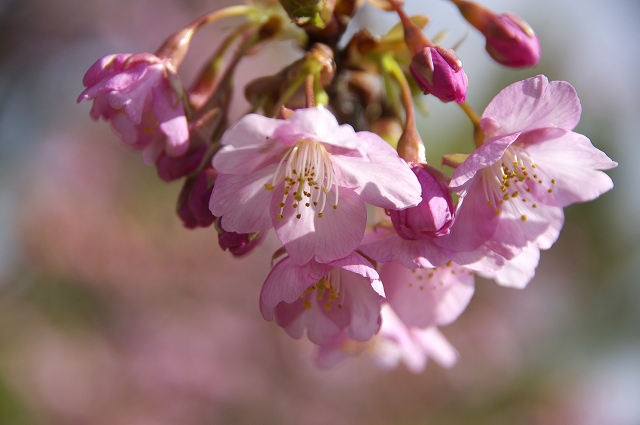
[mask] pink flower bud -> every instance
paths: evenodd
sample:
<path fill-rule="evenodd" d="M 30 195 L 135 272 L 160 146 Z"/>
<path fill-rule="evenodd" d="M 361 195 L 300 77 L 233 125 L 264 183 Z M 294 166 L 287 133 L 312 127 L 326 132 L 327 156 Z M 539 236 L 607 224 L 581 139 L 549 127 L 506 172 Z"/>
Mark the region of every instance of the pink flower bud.
<path fill-rule="evenodd" d="M 426 94 L 431 93 L 442 101 L 447 102 L 455 100 L 459 104 L 465 101 L 468 82 L 467 76 L 462 68 L 462 63 L 453 50 L 444 48 L 440 46 L 433 47 L 425 47 L 413 56 L 410 66 L 411 73 L 422 91 Z"/>
<path fill-rule="evenodd" d="M 256 232 L 248 234 L 241 234 L 234 232 L 228 232 L 217 226 L 218 233 L 218 240 L 220 247 L 224 250 L 229 250 L 233 256 L 242 256 L 248 254 L 260 244 L 266 235 L 266 232 Z"/>
<path fill-rule="evenodd" d="M 536 66 L 540 58 L 540 46 L 539 41 L 533 30 L 526 22 L 516 15 L 509 13 L 499 15 L 493 11 L 471 1 L 463 0 L 451 0 L 459 9 L 465 19 L 486 37 L 486 50 L 494 60 L 503 65 L 516 68 Z"/>
<path fill-rule="evenodd" d="M 196 170 L 200 164 L 207 150 L 206 145 L 200 148 L 187 153 L 183 156 L 176 158 L 170 156 L 163 152 L 160 155 L 156 161 L 157 172 L 160 178 L 166 182 L 170 182 L 188 175 Z"/>
<path fill-rule="evenodd" d="M 509 13 L 500 15 L 496 15 L 494 19 L 490 21 L 484 33 L 486 40 L 486 49 L 493 59 L 499 63 L 506 66 L 516 68 L 537 66 L 540 58 L 540 44 L 536 35 L 530 26 L 523 20 L 517 16 Z"/>
<path fill-rule="evenodd" d="M 195 177 L 187 179 L 179 196 L 177 213 L 187 228 L 208 227 L 214 222 L 215 218 L 209 209 L 209 201 L 217 173 L 213 168 L 207 168 Z"/>
<path fill-rule="evenodd" d="M 95 121 L 101 117 L 110 122 L 114 130 L 119 134 L 126 145 L 135 150 L 142 150 L 145 162 L 152 163 L 164 152 L 173 157 L 178 157 L 186 153 L 189 145 L 189 132 L 182 99 L 179 82 L 171 64 L 149 53 L 134 54 L 121 54 L 105 56 L 92 65 L 84 76 L 83 83 L 86 88 L 79 96 L 78 102 L 84 99 L 93 101 L 91 116 Z"/>
<path fill-rule="evenodd" d="M 441 236 L 448 234 L 452 224 L 455 210 L 448 185 L 448 178 L 441 172 L 426 164 L 421 164 L 411 168 L 418 178 L 422 189 L 422 200 L 417 206 L 401 210 L 390 210 L 389 214 L 394 227 L 399 236 L 407 240 L 415 240 Z"/>

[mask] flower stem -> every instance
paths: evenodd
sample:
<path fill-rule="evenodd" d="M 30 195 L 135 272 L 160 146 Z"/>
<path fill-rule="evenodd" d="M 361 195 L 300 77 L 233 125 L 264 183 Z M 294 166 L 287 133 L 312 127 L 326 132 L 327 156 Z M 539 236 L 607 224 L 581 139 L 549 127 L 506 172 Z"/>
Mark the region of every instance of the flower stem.
<path fill-rule="evenodd" d="M 311 108 L 315 107 L 314 86 L 315 79 L 313 74 L 309 73 L 306 77 L 305 83 L 306 105 L 307 108 Z"/>
<path fill-rule="evenodd" d="M 211 23 L 223 18 L 247 15 L 255 10 L 254 7 L 246 5 L 238 5 L 224 8 L 208 13 L 195 20 L 183 28 L 170 35 L 158 49 L 155 54 L 160 58 L 169 60 L 175 69 L 179 67 L 184 59 L 188 50 L 192 37 L 198 29 L 206 24 Z"/>
<path fill-rule="evenodd" d="M 396 0 L 386 0 L 398 15 L 403 26 L 405 43 L 413 56 L 426 47 L 433 47 L 433 43 L 428 38 L 422 31 L 422 29 L 415 24 Z"/>
<path fill-rule="evenodd" d="M 462 109 L 466 114 L 469 118 L 473 126 L 474 130 L 474 142 L 477 149 L 484 143 L 484 133 L 481 127 L 480 122 L 480 118 L 476 111 L 466 102 L 462 102 L 464 103 L 459 104 Z"/>
<path fill-rule="evenodd" d="M 397 150 L 399 155 L 409 163 L 426 163 L 426 158 L 424 144 L 416 128 L 413 98 L 407 79 L 399 65 L 391 55 L 385 55 L 382 59 L 382 64 L 383 68 L 397 83 L 401 91 L 401 99 L 405 113 L 405 124 L 403 133 L 398 141 Z"/>
<path fill-rule="evenodd" d="M 218 47 L 216 51 L 210 58 L 207 64 L 202 70 L 189 91 L 189 99 L 194 108 L 198 109 L 206 100 L 216 88 L 216 79 L 219 75 L 224 63 L 223 58 L 235 40 L 246 31 L 251 28 L 252 24 L 243 25 L 226 37 Z M 233 63 L 235 59 L 230 60 Z"/>

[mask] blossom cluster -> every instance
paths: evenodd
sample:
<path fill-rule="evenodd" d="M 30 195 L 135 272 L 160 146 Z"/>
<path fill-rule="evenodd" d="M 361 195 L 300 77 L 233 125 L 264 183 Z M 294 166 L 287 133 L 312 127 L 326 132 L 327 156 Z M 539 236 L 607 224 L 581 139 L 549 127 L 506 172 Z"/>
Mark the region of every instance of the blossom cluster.
<path fill-rule="evenodd" d="M 593 200 L 614 186 L 603 171 L 618 165 L 574 130 L 580 119 L 582 105 L 572 85 L 538 75 L 510 85 L 498 93 L 479 117 L 466 102 L 469 80 L 454 49 L 435 44 L 425 35 L 426 15 L 409 17 L 397 0 L 371 1 L 377 7 L 397 14 L 401 22 L 384 35 L 374 36 L 365 27 L 344 41 L 345 27 L 361 6 L 356 0 L 321 2 L 306 0 L 273 2 L 264 0 L 210 12 L 168 37 L 155 53 L 105 55 L 86 72 L 81 100 L 92 100 L 91 117 L 106 119 L 128 147 L 142 152 L 145 163 L 155 165 L 163 181 L 185 180 L 176 209 L 186 228 L 215 226 L 220 247 L 239 257 L 248 254 L 273 230 L 282 246 L 273 255 L 273 267 L 263 284 L 258 303 L 264 319 L 274 321 L 295 339 L 304 336 L 319 346 L 317 363 L 328 367 L 348 356 L 367 352 L 384 368 L 403 362 L 414 372 L 422 371 L 429 357 L 448 368 L 457 361 L 457 352 L 439 330 L 459 318 L 473 295 L 476 274 L 510 287 L 524 288 L 535 274 L 541 250 L 550 248 L 558 237 L 564 221 L 563 208 L 573 203 Z M 512 13 L 498 14 L 470 1 L 451 0 L 465 19 L 486 37 L 486 50 L 500 65 L 517 68 L 536 66 L 540 57 L 540 44 L 530 25 Z M 474 127 L 472 152 L 445 154 L 441 164 L 428 164 L 416 123 L 413 98 L 425 95 L 461 105 Z M 242 58 L 274 40 L 291 39 L 301 57 L 272 76 L 259 75 L 243 89 L 251 111 L 235 120 L 228 116 L 235 72 Z M 185 87 L 177 73 L 194 34 L 204 25 L 233 15 L 244 20 L 224 38 L 191 86 Z"/>

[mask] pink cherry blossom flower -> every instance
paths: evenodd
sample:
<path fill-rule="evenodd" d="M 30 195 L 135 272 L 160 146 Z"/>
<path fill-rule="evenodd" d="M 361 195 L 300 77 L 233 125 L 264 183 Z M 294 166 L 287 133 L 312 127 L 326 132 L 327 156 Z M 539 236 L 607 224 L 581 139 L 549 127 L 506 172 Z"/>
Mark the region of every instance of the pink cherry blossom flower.
<path fill-rule="evenodd" d="M 381 309 L 382 323 L 380 332 L 370 340 L 366 342 L 354 341 L 343 333 L 320 347 L 316 360 L 317 364 L 321 367 L 328 368 L 349 357 L 358 356 L 364 353 L 368 354 L 378 366 L 384 369 L 396 368 L 400 362 L 404 363 L 412 373 L 421 373 L 426 366 L 428 358 L 432 358 L 442 366 L 450 368 L 457 362 L 458 354 L 456 350 L 439 331 L 436 327 L 430 327 L 423 329 L 406 325 L 395 313 L 389 304 L 385 303 Z"/>
<path fill-rule="evenodd" d="M 376 290 L 381 291 L 381 285 L 378 280 L 378 274 L 370 263 L 357 253 L 354 252 L 344 258 L 324 265 L 313 260 L 302 266 L 295 264 L 290 257 L 286 257 L 275 265 L 264 283 L 260 298 L 260 307 L 263 317 L 267 320 L 274 320 L 294 338 L 300 338 L 307 329 L 308 339 L 317 344 L 324 344 L 343 332 L 350 338 L 359 341 L 366 341 L 379 331 L 380 323 L 380 308 L 382 297 Z"/>
<path fill-rule="evenodd" d="M 386 300 L 400 318 L 406 325 L 422 328 L 438 325 L 447 325 L 455 321 L 468 305 L 474 292 L 474 273 L 452 262 L 444 266 L 436 268 L 418 269 L 407 269 L 398 260 L 382 264 L 379 272 L 386 296 Z"/>
<path fill-rule="evenodd" d="M 181 94 L 175 90 L 178 86 L 176 73 L 168 60 L 163 60 L 149 53 L 133 54 L 119 54 L 105 56 L 92 65 L 84 76 L 83 83 L 86 88 L 79 96 L 78 102 L 84 99 L 93 100 L 91 116 L 95 121 L 102 117 L 110 122 L 113 128 L 121 137 L 124 144 L 135 150 L 142 150 L 145 162 L 150 164 L 154 162 L 163 151 L 174 157 L 182 156 L 187 151 L 189 134 Z"/>
<path fill-rule="evenodd" d="M 508 86 L 493 99 L 482 116 L 481 125 L 485 135 L 485 142 L 458 167 L 454 173 L 450 186 L 464 198 L 449 236 L 437 241 L 453 251 L 471 252 L 475 249 L 485 255 L 497 255 L 509 260 L 515 257 L 530 243 L 540 249 L 548 249 L 555 241 L 563 224 L 563 208 L 573 203 L 593 200 L 613 187 L 611 179 L 601 171 L 613 168 L 618 164 L 592 145 L 586 136 L 571 131 L 579 121 L 581 110 L 579 100 L 573 87 L 564 81 L 549 82 L 546 77 L 540 75 Z"/>
<path fill-rule="evenodd" d="M 326 263 L 348 256 L 361 242 L 366 224 L 366 203 L 388 209 L 403 209 L 420 203 L 420 185 L 409 167 L 386 142 L 374 133 L 356 132 L 349 125 L 339 125 L 336 119 L 327 109 L 317 107 L 297 110 L 286 120 L 269 118 L 252 114 L 243 117 L 223 135 L 221 142 L 223 146 L 213 159 L 213 165 L 220 173 L 211 197 L 210 208 L 215 216 L 221 217 L 221 228 L 239 233 L 250 233 L 274 227 L 291 260 L 301 266 L 312 260 Z"/>

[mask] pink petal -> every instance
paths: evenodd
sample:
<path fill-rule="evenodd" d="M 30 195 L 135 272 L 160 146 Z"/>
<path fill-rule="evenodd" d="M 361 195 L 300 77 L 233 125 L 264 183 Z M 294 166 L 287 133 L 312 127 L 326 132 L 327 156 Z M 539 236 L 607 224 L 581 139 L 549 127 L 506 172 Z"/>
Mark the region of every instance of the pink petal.
<path fill-rule="evenodd" d="M 165 149 L 168 155 L 174 157 L 179 157 L 186 153 L 189 146 L 189 132 L 188 125 L 182 101 L 171 104 L 175 95 L 172 91 L 168 91 L 166 87 L 154 88 L 154 99 L 153 108 L 159 123 L 159 129 L 167 136 Z"/>
<path fill-rule="evenodd" d="M 479 173 L 472 181 L 456 213 L 456 217 L 448 235 L 438 238 L 437 244 L 456 253 L 471 253 L 481 248 L 495 233 L 499 220 L 494 207 L 488 205 L 484 187 L 493 183 L 485 181 L 485 173 Z M 474 262 L 480 260 L 479 256 L 473 255 L 470 262 Z M 468 264 L 468 260 L 458 264 Z"/>
<path fill-rule="evenodd" d="M 380 262 L 387 262 L 395 260 L 399 260 L 405 267 L 410 269 L 418 267 L 423 268 L 435 267 L 447 264 L 454 252 L 437 244 L 436 241 L 429 238 L 417 240 L 406 240 L 399 237 L 392 228 L 381 225 L 375 227 L 373 231 L 368 234 L 359 248 L 359 250 L 373 260 Z M 378 234 L 374 237 L 370 237 L 372 232 Z"/>
<path fill-rule="evenodd" d="M 120 135 L 124 144 L 133 149 L 142 149 L 148 145 L 151 139 L 141 139 L 139 133 L 139 127 L 130 121 L 128 117 L 122 111 L 117 113 L 113 114 L 110 120 L 111 125 L 115 132 Z"/>
<path fill-rule="evenodd" d="M 540 128 L 551 127 L 572 130 L 579 121 L 581 113 L 580 102 L 574 89 L 569 83 L 562 81 L 555 81 L 549 82 L 545 76 L 540 75 L 512 84 L 501 91 L 491 102 L 486 109 L 482 117 L 482 125 L 487 137 L 493 137 L 499 134 L 507 134 L 517 132 L 523 132 Z M 492 123 L 485 125 L 486 119 L 493 119 Z M 499 131 L 495 126 L 496 121 L 500 127 Z"/>
<path fill-rule="evenodd" d="M 389 368 L 397 366 L 400 360 L 414 373 L 421 373 L 426 366 L 427 360 L 427 356 L 422 348 L 414 339 L 412 330 L 400 319 L 388 303 L 386 303 L 381 307 L 382 324 L 379 335 L 376 340 L 373 353 L 374 359 L 382 368 Z"/>
<path fill-rule="evenodd" d="M 288 256 L 274 266 L 264 282 L 260 296 L 260 300 L 261 304 L 268 308 L 275 308 L 281 301 L 290 304 L 298 300 L 305 290 L 321 278 L 331 271 L 332 267 L 312 261 L 302 266 L 295 264 Z"/>
<path fill-rule="evenodd" d="M 431 327 L 423 330 L 413 329 L 411 331 L 415 339 L 429 357 L 433 358 L 437 363 L 446 368 L 450 368 L 454 366 L 460 356 L 457 351 L 442 334 L 436 327 Z"/>
<path fill-rule="evenodd" d="M 527 134 L 522 140 L 523 146 L 536 162 L 538 173 L 543 181 L 540 185 L 537 180 L 526 181 L 533 196 L 541 202 L 560 207 L 564 207 L 573 203 L 593 200 L 613 187 L 612 179 L 601 171 L 615 167 L 617 163 L 613 161 L 605 154 L 593 146 L 587 137 L 577 133 L 560 131 L 535 132 Z M 543 172 L 546 178 L 542 178 Z"/>
<path fill-rule="evenodd" d="M 320 105 L 319 107 L 295 110 L 293 115 L 287 120 L 285 120 L 286 124 L 279 127 L 273 136 L 280 139 L 288 146 L 300 139 L 308 139 L 313 140 L 327 144 L 350 149 L 357 149 L 361 146 L 361 142 L 356 136 L 355 132 L 351 126 L 347 125 L 339 125 L 334 115 L 329 111 Z"/>
<path fill-rule="evenodd" d="M 324 314 L 320 308 L 313 308 L 304 315 L 305 322 L 307 329 L 307 335 L 310 341 L 316 344 L 321 345 L 326 343 L 338 336 L 342 331 L 340 327 L 332 320 Z"/>
<path fill-rule="evenodd" d="M 293 208 L 294 200 L 292 196 L 288 196 L 284 208 L 279 207 L 282 199 L 277 195 L 283 191 L 283 186 L 281 185 L 275 189 L 271 207 L 272 222 L 278 236 L 293 261 L 298 264 L 303 264 L 314 258 L 318 261 L 326 263 L 345 257 L 358 247 L 362 239 L 366 223 L 366 208 L 359 196 L 349 189 L 340 188 L 338 206 L 337 210 L 331 207 L 335 202 L 336 195 L 334 191 L 329 192 L 322 218 L 317 217 L 321 210 L 321 205 L 314 206 L 313 204 L 308 207 L 301 205 L 297 208 Z M 277 219 L 282 210 L 283 219 Z M 300 213 L 300 219 L 295 217 Z"/>
<path fill-rule="evenodd" d="M 474 292 L 474 278 L 472 273 L 454 264 L 433 269 L 407 269 L 398 262 L 392 262 L 383 264 L 380 273 L 385 289 L 387 300 L 406 325 L 423 328 L 434 325 L 445 325 L 454 321 L 464 310 L 468 304 Z"/>
<path fill-rule="evenodd" d="M 487 141 L 472 153 L 469 156 L 461 165 L 457 167 L 453 175 L 449 186 L 458 193 L 462 192 L 463 186 L 476 175 L 479 170 L 492 166 L 502 158 L 507 148 L 518 139 L 520 133 L 515 133 L 501 136 Z"/>
<path fill-rule="evenodd" d="M 540 256 L 540 250 L 533 244 L 528 244 L 517 256 L 512 259 L 501 269 L 492 273 L 487 273 L 479 272 L 483 277 L 495 279 L 498 284 L 502 286 L 520 289 L 524 289 L 534 276 L 536 268 L 538 264 Z"/>
<path fill-rule="evenodd" d="M 379 279 L 379 275 L 378 273 L 370 262 L 362 256 L 356 252 L 351 252 L 350 254 L 343 258 L 327 263 L 333 267 L 337 267 L 350 272 L 367 278 L 371 280 Z"/>
<path fill-rule="evenodd" d="M 334 366 L 344 359 L 348 358 L 350 354 L 354 354 L 348 349 L 351 347 L 357 347 L 360 343 L 355 343 L 348 338 L 343 332 L 340 335 L 326 343 L 321 345 L 318 351 L 315 361 L 317 366 L 321 368 L 330 368 Z"/>
<path fill-rule="evenodd" d="M 276 167 L 274 164 L 247 175 L 240 175 L 218 174 L 210 201 L 210 208 L 213 215 L 221 218 L 221 225 L 224 230 L 240 233 L 252 233 L 257 231 L 266 230 L 271 227 L 271 220 L 268 209 L 274 193 L 265 189 L 265 184 L 270 183 Z"/>
<path fill-rule="evenodd" d="M 503 203 L 499 223 L 492 241 L 495 245 L 507 250 L 510 254 L 499 252 L 509 260 L 516 255 L 530 242 L 536 242 L 543 249 L 547 249 L 556 241 L 563 223 L 563 213 L 561 208 L 538 204 L 536 208 L 529 208 L 533 203 L 529 202 L 525 206 L 516 199 Z M 492 245 L 493 250 L 499 249 Z"/>
<path fill-rule="evenodd" d="M 337 173 L 340 185 L 351 188 L 363 198 L 368 204 L 390 209 L 402 209 L 417 205 L 421 200 L 421 187 L 416 176 L 404 160 L 399 157 L 396 151 L 375 133 L 367 132 L 358 132 L 357 136 L 363 143 L 363 150 L 369 157 L 369 162 L 364 158 L 359 157 L 336 155 L 332 156 L 332 162 Z"/>
<path fill-rule="evenodd" d="M 123 67 L 123 63 L 132 55 L 129 54 L 111 54 L 98 59 L 89 69 L 83 77 L 83 86 L 88 87 L 95 85 L 104 78 L 121 71 Z"/>
<path fill-rule="evenodd" d="M 348 315 L 348 326 L 344 327 L 344 332 L 351 338 L 357 341 L 366 341 L 372 338 L 378 331 L 380 327 L 380 313 L 381 297 L 373 290 L 370 280 L 354 273 L 346 272 L 341 272 L 342 279 L 340 291 L 344 292 L 345 300 L 343 308 L 338 310 L 332 309 L 333 322 L 339 323 L 337 315 Z"/>
<path fill-rule="evenodd" d="M 284 120 L 274 119 L 255 114 L 250 114 L 243 117 L 227 130 L 221 138 L 222 149 L 216 153 L 213 162 L 213 166 L 222 173 L 231 174 L 247 174 L 275 161 L 279 160 L 286 146 L 274 136 L 274 132 L 280 127 L 288 123 Z"/>
<path fill-rule="evenodd" d="M 396 250 L 401 238 L 400 239 L 396 232 L 389 221 L 387 226 L 383 224 L 374 226 L 373 229 L 367 232 L 364 237 L 361 246 L 358 248 L 363 254 L 377 262 L 387 262 L 397 259 Z"/>

